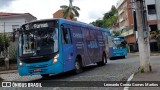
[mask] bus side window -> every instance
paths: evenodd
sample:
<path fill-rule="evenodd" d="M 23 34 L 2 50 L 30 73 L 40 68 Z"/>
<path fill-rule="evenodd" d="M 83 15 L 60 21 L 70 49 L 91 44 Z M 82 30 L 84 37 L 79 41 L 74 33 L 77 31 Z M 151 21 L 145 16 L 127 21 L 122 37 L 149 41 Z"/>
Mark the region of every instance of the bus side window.
<path fill-rule="evenodd" d="M 70 29 L 68 28 L 64 28 L 62 25 L 62 38 L 63 44 L 71 44 L 71 42 Z"/>

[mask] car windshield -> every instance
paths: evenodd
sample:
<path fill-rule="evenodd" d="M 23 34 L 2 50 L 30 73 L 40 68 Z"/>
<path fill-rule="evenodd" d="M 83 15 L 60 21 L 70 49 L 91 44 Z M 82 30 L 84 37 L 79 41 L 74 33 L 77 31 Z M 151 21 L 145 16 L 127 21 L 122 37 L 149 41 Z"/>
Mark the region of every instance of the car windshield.
<path fill-rule="evenodd" d="M 20 35 L 19 42 L 20 40 L 19 47 L 19 56 L 36 56 L 50 54 L 54 53 L 58 51 L 58 29 L 56 28 L 39 28 L 41 29 L 31 30 L 23 31 Z"/>

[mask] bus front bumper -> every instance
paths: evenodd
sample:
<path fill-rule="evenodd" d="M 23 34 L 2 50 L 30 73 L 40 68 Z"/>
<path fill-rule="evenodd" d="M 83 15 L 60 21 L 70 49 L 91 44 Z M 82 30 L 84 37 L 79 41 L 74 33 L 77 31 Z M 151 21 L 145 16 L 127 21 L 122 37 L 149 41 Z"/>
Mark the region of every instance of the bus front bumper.
<path fill-rule="evenodd" d="M 53 62 L 42 62 L 40 63 L 29 64 L 25 64 L 22 66 L 18 66 L 18 71 L 20 76 L 35 75 L 50 74 L 55 74 L 63 72 L 63 64 L 59 62 L 58 62 L 54 64 L 50 64 Z"/>

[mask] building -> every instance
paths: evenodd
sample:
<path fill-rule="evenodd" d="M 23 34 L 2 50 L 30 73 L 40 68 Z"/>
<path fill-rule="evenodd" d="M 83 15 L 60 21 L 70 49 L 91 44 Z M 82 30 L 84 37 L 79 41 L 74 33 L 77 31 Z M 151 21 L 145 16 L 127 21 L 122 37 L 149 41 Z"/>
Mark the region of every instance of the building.
<path fill-rule="evenodd" d="M 5 35 L 6 35 L 12 38 L 13 35 L 12 32 L 17 29 L 20 28 L 21 25 L 27 22 L 34 20 L 38 19 L 37 18 L 29 13 L 12 13 L 0 12 L 0 33 L 4 33 L 5 31 Z M 15 59 L 16 51 L 15 46 L 16 48 L 16 42 L 10 42 L 10 44 L 8 48 L 7 53 L 9 50 L 9 55 L 7 54 L 8 55 L 10 59 Z M 0 51 L 0 58 L 4 57 L 4 51 Z"/>
<path fill-rule="evenodd" d="M 157 33 L 156 32 L 160 30 L 160 0 L 145 0 L 146 7 L 147 11 L 147 16 L 148 24 L 150 29 L 151 35 L 150 41 L 151 51 L 158 51 L 158 47 L 157 43 L 158 43 L 160 43 L 160 42 L 158 42 L 157 35 L 156 37 Z M 160 47 L 159 45 L 159 49 L 160 51 Z"/>
<path fill-rule="evenodd" d="M 151 31 L 160 30 L 160 0 L 145 0 L 146 7 L 147 11 L 147 17 L 149 26 L 151 30 Z"/>
<path fill-rule="evenodd" d="M 57 11 L 53 14 L 53 18 L 64 18 L 63 15 L 64 10 L 62 9 L 61 9 Z M 65 19 L 71 20 L 69 16 Z M 77 18 L 74 18 L 74 21 L 77 21 Z"/>
<path fill-rule="evenodd" d="M 65 11 L 61 9 L 57 11 L 53 14 L 53 18 L 63 18 L 63 11 Z M 69 17 L 66 18 L 69 19 Z"/>
<path fill-rule="evenodd" d="M 29 13 L 12 13 L 0 12 L 0 33 L 3 33 L 4 31 L 7 32 L 13 32 L 13 30 L 18 28 L 23 24 L 30 21 L 34 20 L 38 19 L 37 18 Z"/>
<path fill-rule="evenodd" d="M 119 0 L 117 4 L 118 16 L 118 21 L 120 30 L 122 31 L 122 35 L 127 37 L 126 38 L 126 39 L 129 44 L 131 51 L 135 49 L 136 49 L 137 46 L 135 46 L 137 41 L 138 40 L 134 37 L 137 37 L 137 34 L 136 36 L 133 30 L 133 17 L 131 6 L 132 8 L 131 0 Z M 155 31 L 160 30 L 160 0 L 145 0 L 145 7 L 147 11 L 147 19 L 151 34 L 157 32 Z M 158 46 L 154 43 L 157 43 L 157 40 L 153 38 L 151 38 L 150 41 L 151 51 L 159 50 L 156 47 Z"/>
<path fill-rule="evenodd" d="M 132 7 L 131 9 L 132 6 L 131 1 L 132 0 L 119 0 L 116 7 L 118 12 L 117 15 L 118 15 L 118 19 L 119 29 L 122 34 L 122 35 L 126 37 L 126 40 L 130 48 L 130 51 L 135 51 L 137 50 L 136 39 L 134 35 L 133 24 Z"/>

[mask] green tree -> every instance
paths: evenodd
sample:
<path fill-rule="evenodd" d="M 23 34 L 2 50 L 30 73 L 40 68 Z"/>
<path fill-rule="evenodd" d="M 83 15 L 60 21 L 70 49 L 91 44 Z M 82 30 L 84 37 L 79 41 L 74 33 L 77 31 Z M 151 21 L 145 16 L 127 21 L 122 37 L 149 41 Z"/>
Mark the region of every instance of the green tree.
<path fill-rule="evenodd" d="M 116 24 L 117 17 L 116 16 L 112 16 L 109 18 L 104 20 L 104 26 L 107 27 L 108 27 L 114 24 L 115 22 Z"/>
<path fill-rule="evenodd" d="M 111 8 L 111 10 L 109 12 L 105 13 L 102 20 L 97 20 L 93 22 L 90 23 L 93 24 L 95 26 L 102 27 L 103 28 L 107 28 L 112 25 L 116 23 L 117 19 L 117 16 L 115 15 L 117 12 L 117 10 L 115 6 L 113 5 Z"/>
<path fill-rule="evenodd" d="M 121 34 L 121 32 L 119 31 L 113 31 L 112 34 L 114 36 L 120 36 Z"/>
<path fill-rule="evenodd" d="M 104 14 L 103 19 L 103 20 L 108 19 L 112 16 L 114 16 L 117 12 L 117 10 L 115 6 L 113 5 L 110 11 Z"/>
<path fill-rule="evenodd" d="M 103 20 L 95 20 L 97 21 L 90 23 L 91 24 L 95 25 L 93 26 L 103 27 Z"/>
<path fill-rule="evenodd" d="M 64 11 L 63 16 L 65 19 L 69 16 L 69 18 L 72 20 L 76 18 L 74 17 L 79 17 L 79 12 L 77 11 L 81 9 L 80 8 L 76 6 L 73 6 L 72 4 L 73 0 L 69 0 L 69 6 L 65 5 L 60 6 L 60 9 L 61 7 Z"/>
<path fill-rule="evenodd" d="M 5 50 L 9 45 L 9 41 L 10 41 L 9 37 L 5 36 L 7 35 L 4 36 L 4 34 L 0 33 L 0 51 L 3 51 L 4 49 L 4 44 L 5 46 Z"/>

